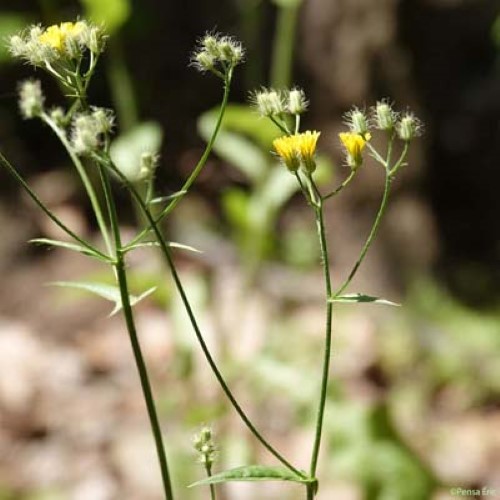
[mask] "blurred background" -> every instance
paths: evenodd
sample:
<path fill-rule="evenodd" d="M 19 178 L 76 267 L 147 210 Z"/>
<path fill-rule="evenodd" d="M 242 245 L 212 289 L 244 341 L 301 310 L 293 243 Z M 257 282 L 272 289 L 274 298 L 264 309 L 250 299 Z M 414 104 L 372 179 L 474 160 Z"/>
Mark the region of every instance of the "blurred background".
<path fill-rule="evenodd" d="M 320 474 L 320 500 L 397 499 L 449 499 L 451 487 L 495 489 L 500 499 L 500 312 L 499 307 L 500 9 L 496 0 L 193 0 L 184 2 L 149 0 L 1 0 L 0 36 L 2 40 L 31 23 L 51 24 L 80 16 L 105 23 L 112 36 L 90 91 L 91 103 L 117 110 L 117 147 L 129 153 L 147 143 L 161 151 L 162 161 L 156 176 L 159 193 L 175 193 L 197 162 L 214 122 L 214 110 L 221 97 L 220 81 L 188 67 L 190 54 L 199 36 L 211 29 L 235 35 L 247 48 L 247 63 L 238 70 L 224 127 L 212 157 L 193 191 L 164 225 L 171 239 L 202 249 L 203 254 L 176 253 L 177 262 L 205 334 L 237 396 L 266 436 L 298 467 L 308 468 L 324 316 L 322 279 L 313 216 L 283 177 L 269 152 L 276 131 L 247 108 L 248 92 L 262 85 L 303 87 L 311 102 L 305 126 L 322 131 L 320 181 L 325 191 L 347 177 L 336 134 L 343 129 L 342 114 L 354 104 L 364 109 L 389 96 L 400 110 L 409 106 L 425 123 L 425 135 L 413 144 L 409 166 L 400 172 L 378 239 L 350 289 L 402 303 L 400 309 L 378 305 L 339 305 L 335 311 L 333 363 Z M 113 281 L 106 269 L 64 250 L 32 247 L 27 239 L 61 236 L 4 172 L 0 184 L 0 271 L 0 500 L 153 500 L 161 498 L 161 484 L 137 376 L 121 317 L 107 318 L 112 306 L 102 300 L 45 286 L 55 280 Z M 219 456 L 217 470 L 248 463 L 274 463 L 239 422 L 212 379 L 166 271 L 153 250 L 131 255 L 132 288 L 139 293 L 161 279 L 156 293 L 136 307 L 138 327 L 153 380 L 179 500 L 207 499 L 208 491 L 185 487 L 203 476 L 190 442 L 201 424 L 212 424 L 218 436 Z M 18 117 L 16 83 L 35 71 L 10 59 L 3 43 L 0 49 L 0 147 L 47 204 L 74 229 L 94 238 L 97 230 L 83 192 L 64 153 L 48 129 Z M 334 282 L 340 284 L 356 259 L 380 202 L 383 179 L 381 170 L 368 161 L 349 188 L 328 205 L 327 220 Z M 303 498 L 303 490 L 294 484 L 232 484 L 219 490 L 222 500 L 293 500 Z M 125 192 L 117 186 L 124 231 L 132 235 L 136 217 Z M 39 71 L 50 104 L 65 102 L 59 88 Z"/>

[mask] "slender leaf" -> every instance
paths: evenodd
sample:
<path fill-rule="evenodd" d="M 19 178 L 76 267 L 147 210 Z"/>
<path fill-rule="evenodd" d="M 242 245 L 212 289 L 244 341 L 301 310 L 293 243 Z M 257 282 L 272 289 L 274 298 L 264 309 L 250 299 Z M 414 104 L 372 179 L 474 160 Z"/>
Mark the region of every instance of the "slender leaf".
<path fill-rule="evenodd" d="M 156 241 L 148 241 L 146 242 L 135 243 L 131 245 L 126 247 L 126 252 L 134 250 L 138 248 L 149 247 L 160 247 L 159 243 Z M 175 248 L 196 253 L 203 253 L 202 251 L 195 248 L 191 246 L 183 244 L 176 242 L 167 242 L 167 246 L 171 248 Z"/>
<path fill-rule="evenodd" d="M 181 190 L 170 195 L 155 198 L 150 201 L 149 202 L 150 205 L 163 203 L 166 202 L 170 201 L 174 199 L 182 196 L 187 193 L 187 190 Z"/>
<path fill-rule="evenodd" d="M 331 297 L 328 302 L 353 303 L 373 303 L 385 305 L 396 306 L 400 307 L 400 304 L 385 299 L 358 293 L 353 294 L 347 294 L 335 297 Z"/>
<path fill-rule="evenodd" d="M 96 258 L 102 261 L 108 261 L 111 259 L 105 259 L 101 256 L 91 250 L 91 249 L 75 243 L 49 239 L 45 238 L 36 238 L 29 240 L 29 243 L 34 243 L 34 244 L 51 246 L 58 247 L 78 252 L 82 254 Z"/>
<path fill-rule="evenodd" d="M 109 285 L 100 283 L 71 281 L 61 281 L 49 283 L 49 285 L 61 287 L 72 288 L 86 291 L 92 293 L 112 302 L 116 305 L 110 314 L 111 316 L 117 313 L 122 307 L 122 303 L 120 290 L 118 286 Z M 133 306 L 151 294 L 157 289 L 154 286 L 138 296 L 130 295 L 130 304 Z"/>
<path fill-rule="evenodd" d="M 250 465 L 235 468 L 213 475 L 210 477 L 193 483 L 189 487 L 229 482 L 234 481 L 243 481 L 247 482 L 258 481 L 289 481 L 301 483 L 316 482 L 313 479 L 302 477 L 283 467 L 256 465 Z"/>

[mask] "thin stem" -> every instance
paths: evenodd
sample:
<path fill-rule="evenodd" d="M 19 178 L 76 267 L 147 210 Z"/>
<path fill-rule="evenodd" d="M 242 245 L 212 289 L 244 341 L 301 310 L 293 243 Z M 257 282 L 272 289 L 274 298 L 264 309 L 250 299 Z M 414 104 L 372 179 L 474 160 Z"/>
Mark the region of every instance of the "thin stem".
<path fill-rule="evenodd" d="M 305 475 L 286 460 L 260 433 L 247 416 L 233 395 L 211 354 L 201 332 L 186 293 L 179 276 L 169 248 L 154 218 L 135 187 L 113 164 L 110 158 L 100 159 L 105 162 L 126 185 L 143 212 L 155 234 L 161 250 L 166 260 L 176 287 L 188 316 L 203 353 L 208 363 L 223 391 L 244 423 L 252 433 L 266 449 L 286 467 L 300 477 L 305 478 Z"/>
<path fill-rule="evenodd" d="M 283 133 L 287 135 L 291 135 L 291 133 L 286 123 L 278 121 L 274 116 L 269 116 L 269 118 Z"/>
<path fill-rule="evenodd" d="M 162 476 L 164 491 L 166 500 L 174 499 L 169 471 L 158 417 L 149 379 L 147 368 L 140 345 L 134 320 L 127 280 L 124 257 L 124 251 L 122 245 L 116 207 L 112 193 L 108 173 L 103 166 L 99 165 L 101 171 L 104 191 L 114 239 L 117 261 L 115 266 L 125 320 L 137 368 L 155 443 Z"/>
<path fill-rule="evenodd" d="M 352 169 L 350 175 L 334 190 L 326 195 L 323 196 L 322 199 L 325 200 L 335 196 L 347 186 L 352 180 L 355 176 L 357 169 Z"/>
<path fill-rule="evenodd" d="M 43 113 L 41 117 L 44 122 L 51 128 L 62 143 L 76 168 L 88 195 L 91 204 L 96 217 L 97 223 L 105 243 L 107 251 L 111 254 L 112 252 L 112 246 L 107 226 L 104 220 L 101 207 L 92 184 L 80 159 L 75 153 L 63 131 L 57 126 L 49 116 Z"/>
<path fill-rule="evenodd" d="M 338 296 L 348 287 L 365 257 L 375 237 L 386 209 L 389 197 L 392 178 L 390 173 L 386 172 L 385 182 L 383 195 L 381 203 L 371 230 L 356 262 L 348 276 L 348 277 L 335 293 L 334 297 Z"/>
<path fill-rule="evenodd" d="M 192 172 L 179 191 L 180 195 L 173 198 L 170 202 L 153 221 L 158 223 L 166 216 L 172 212 L 172 211 L 186 194 L 201 172 L 207 161 L 211 153 L 222 124 L 228 102 L 233 72 L 231 68 L 224 80 L 224 89 L 223 98 L 219 109 L 219 113 L 215 127 L 205 149 L 203 154 Z M 154 230 L 151 224 L 133 238 L 131 243 L 135 243 L 141 240 L 149 231 Z"/>
<path fill-rule="evenodd" d="M 87 249 L 101 258 L 109 262 L 113 262 L 113 258 L 109 255 L 104 254 L 75 233 L 69 228 L 49 209 L 47 207 L 30 187 L 13 166 L 5 157 L 1 152 L 0 154 L 0 161 L 9 172 L 19 183 L 30 197 L 47 216 L 59 227 L 67 234 L 77 242 Z"/>
<path fill-rule="evenodd" d="M 216 491 L 215 486 L 214 484 L 210 484 L 210 490 L 211 500 L 216 500 Z M 205 467 L 208 479 L 209 478 L 210 478 L 212 474 L 211 465 L 207 463 Z"/>
<path fill-rule="evenodd" d="M 320 449 L 328 385 L 329 377 L 332 335 L 333 304 L 327 300 L 326 307 L 326 315 L 325 338 L 324 353 L 320 394 L 318 407 L 314 442 L 311 456 L 310 469 L 310 477 L 315 477 Z M 319 203 L 315 210 L 317 228 L 320 245 L 321 256 L 325 283 L 325 293 L 327 299 L 331 296 L 332 289 L 329 264 L 329 257 L 324 220 L 323 202 L 320 198 Z M 308 492 L 308 498 L 313 498 L 314 493 Z"/>

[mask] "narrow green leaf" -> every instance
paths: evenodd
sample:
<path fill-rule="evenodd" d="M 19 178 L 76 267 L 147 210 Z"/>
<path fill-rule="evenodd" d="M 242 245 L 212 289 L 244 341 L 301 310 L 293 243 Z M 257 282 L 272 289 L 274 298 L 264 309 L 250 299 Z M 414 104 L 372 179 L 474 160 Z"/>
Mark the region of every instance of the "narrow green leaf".
<path fill-rule="evenodd" d="M 191 246 L 175 242 L 168 242 L 168 246 L 171 248 L 182 249 L 180 250 L 190 251 L 196 253 L 203 253 L 202 251 L 195 248 Z"/>
<path fill-rule="evenodd" d="M 136 243 L 125 248 L 126 252 L 134 250 L 138 248 L 149 247 L 156 247 L 160 246 L 158 242 L 154 241 L 148 241 L 144 242 Z M 196 253 L 203 253 L 202 251 L 195 248 L 191 246 L 175 242 L 167 242 L 167 246 L 171 248 L 175 248 Z"/>
<path fill-rule="evenodd" d="M 313 479 L 301 477 L 287 469 L 283 467 L 256 465 L 251 465 L 234 468 L 211 476 L 211 477 L 195 482 L 188 487 L 190 487 L 236 481 L 243 481 L 247 482 L 258 481 L 289 481 L 301 483 L 316 482 Z"/>
<path fill-rule="evenodd" d="M 102 261 L 109 261 L 105 259 L 91 250 L 91 249 L 75 243 L 49 239 L 47 238 L 36 238 L 29 240 L 29 243 L 34 243 L 34 244 L 51 246 L 58 247 L 78 252 L 85 255 L 94 257 Z"/>
<path fill-rule="evenodd" d="M 395 306 L 399 307 L 400 304 L 384 299 L 359 293 L 353 294 L 348 294 L 335 297 L 331 297 L 328 301 L 330 302 L 349 303 L 375 303 L 385 305 Z"/>
<path fill-rule="evenodd" d="M 117 313 L 122 307 L 121 295 L 119 287 L 100 283 L 71 281 L 61 281 L 57 282 L 52 282 L 48 285 L 54 286 L 78 289 L 92 293 L 114 303 L 116 305 L 110 314 L 111 316 Z M 152 287 L 142 294 L 138 296 L 130 295 L 130 304 L 133 306 L 151 294 L 156 290 L 156 287 Z"/>
<path fill-rule="evenodd" d="M 181 190 L 170 195 L 155 198 L 150 201 L 149 202 L 150 205 L 163 203 L 174 199 L 182 196 L 187 193 L 187 190 Z"/>

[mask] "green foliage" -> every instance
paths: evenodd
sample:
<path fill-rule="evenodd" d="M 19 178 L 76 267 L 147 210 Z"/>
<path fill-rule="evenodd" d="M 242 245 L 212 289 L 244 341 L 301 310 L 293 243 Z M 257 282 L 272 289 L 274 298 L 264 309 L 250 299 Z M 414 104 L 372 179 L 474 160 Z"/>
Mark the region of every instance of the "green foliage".
<path fill-rule="evenodd" d="M 11 58 L 8 51 L 7 45 L 5 42 L 10 36 L 15 34 L 23 29 L 29 22 L 26 16 L 18 13 L 2 13 L 0 16 L 0 63 L 8 62 Z"/>
<path fill-rule="evenodd" d="M 387 305 L 394 306 L 400 306 L 400 304 L 376 297 L 358 293 L 348 294 L 333 297 L 329 299 L 329 302 L 350 303 L 371 303 Z"/>
<path fill-rule="evenodd" d="M 85 10 L 85 17 L 96 23 L 103 23 L 106 27 L 107 32 L 111 34 L 118 30 L 129 19 L 131 12 L 131 5 L 130 0 L 108 0 L 104 1 L 100 0 L 80 0 Z"/>
<path fill-rule="evenodd" d="M 190 487 L 229 482 L 234 481 L 243 481 L 247 482 L 260 481 L 289 481 L 301 483 L 307 483 L 312 481 L 303 478 L 282 467 L 277 467 L 258 465 L 249 465 L 231 469 L 214 475 L 190 485 Z"/>
<path fill-rule="evenodd" d="M 146 152 L 155 154 L 159 152 L 163 137 L 162 127 L 157 122 L 145 122 L 136 126 L 129 131 L 121 135 L 112 142 L 110 150 L 110 154 L 112 159 L 122 173 L 129 179 L 133 181 L 140 178 L 141 155 Z"/>
<path fill-rule="evenodd" d="M 123 308 L 120 289 L 119 287 L 100 283 L 75 281 L 70 282 L 68 281 L 51 282 L 50 285 L 81 290 L 89 292 L 114 303 L 116 305 L 110 314 L 111 317 Z M 130 295 L 130 302 L 131 306 L 135 305 L 139 302 L 153 293 L 157 287 L 153 287 L 138 296 Z"/>

